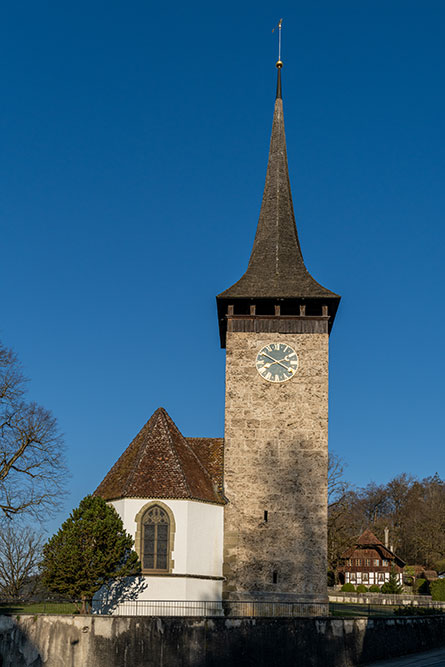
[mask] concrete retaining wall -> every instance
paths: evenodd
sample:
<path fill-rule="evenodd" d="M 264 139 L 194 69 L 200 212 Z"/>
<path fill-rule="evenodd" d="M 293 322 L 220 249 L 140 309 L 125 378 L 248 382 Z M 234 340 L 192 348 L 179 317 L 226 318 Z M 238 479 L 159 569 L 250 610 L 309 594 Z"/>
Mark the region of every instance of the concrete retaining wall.
<path fill-rule="evenodd" d="M 352 667 L 379 659 L 445 645 L 445 616 L 387 619 L 383 618 L 350 620 L 330 618 L 260 619 L 206 619 L 134 617 L 56 616 L 37 616 L 25 615 L 17 618 L 0 616 L 0 666 L 5 667 L 240 667 L 300 666 Z"/>

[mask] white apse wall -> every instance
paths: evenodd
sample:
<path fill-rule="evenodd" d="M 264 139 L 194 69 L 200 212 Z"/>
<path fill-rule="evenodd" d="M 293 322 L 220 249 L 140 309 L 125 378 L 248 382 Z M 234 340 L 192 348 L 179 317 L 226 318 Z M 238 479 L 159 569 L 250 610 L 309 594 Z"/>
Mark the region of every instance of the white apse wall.
<path fill-rule="evenodd" d="M 174 562 L 172 575 L 156 576 L 145 575 L 147 586 L 138 596 L 138 600 L 220 600 L 222 593 L 222 579 L 204 579 L 200 577 L 222 577 L 223 553 L 223 506 L 190 500 L 148 499 L 126 498 L 110 502 L 122 518 L 125 530 L 135 538 L 137 525 L 135 518 L 144 506 L 157 502 L 168 507 L 173 514 L 176 528 L 172 557 Z"/>

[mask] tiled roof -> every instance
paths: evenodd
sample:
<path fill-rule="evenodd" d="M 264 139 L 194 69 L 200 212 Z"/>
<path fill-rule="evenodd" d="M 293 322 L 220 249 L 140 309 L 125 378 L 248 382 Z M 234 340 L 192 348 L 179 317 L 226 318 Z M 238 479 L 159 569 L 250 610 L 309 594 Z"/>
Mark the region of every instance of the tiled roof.
<path fill-rule="evenodd" d="M 187 437 L 186 439 L 201 462 L 204 467 L 210 475 L 217 487 L 218 491 L 222 494 L 223 490 L 224 438 L 193 438 Z"/>
<path fill-rule="evenodd" d="M 184 438 L 172 420 L 163 408 L 158 408 L 111 469 L 94 493 L 108 500 L 133 497 L 140 498 L 168 498 L 191 499 L 214 503 L 224 503 L 221 491 L 222 485 L 222 459 L 223 439 Z"/>

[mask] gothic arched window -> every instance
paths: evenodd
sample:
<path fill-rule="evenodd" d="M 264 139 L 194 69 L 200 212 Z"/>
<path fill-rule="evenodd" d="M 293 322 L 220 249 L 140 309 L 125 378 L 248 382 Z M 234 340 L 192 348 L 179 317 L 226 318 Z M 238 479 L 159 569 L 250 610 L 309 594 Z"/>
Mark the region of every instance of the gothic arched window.
<path fill-rule="evenodd" d="M 144 514 L 142 520 L 142 552 L 141 557 L 143 570 L 169 571 L 170 547 L 170 520 L 166 511 L 158 505 L 152 505 Z"/>

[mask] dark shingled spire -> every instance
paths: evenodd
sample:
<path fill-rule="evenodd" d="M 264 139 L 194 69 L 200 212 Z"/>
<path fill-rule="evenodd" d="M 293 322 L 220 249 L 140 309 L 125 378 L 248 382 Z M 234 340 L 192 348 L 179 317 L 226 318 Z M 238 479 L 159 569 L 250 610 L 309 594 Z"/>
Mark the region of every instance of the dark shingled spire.
<path fill-rule="evenodd" d="M 277 63 L 277 90 L 270 143 L 269 158 L 259 220 L 249 264 L 245 273 L 236 283 L 217 296 L 219 326 L 222 348 L 226 343 L 226 331 L 274 331 L 283 333 L 308 332 L 317 333 L 330 332 L 341 297 L 317 283 L 305 267 L 298 238 L 288 172 L 281 86 L 281 69 L 283 65 L 280 59 Z M 273 321 L 260 320 L 261 317 L 273 317 Z"/>
<path fill-rule="evenodd" d="M 247 270 L 238 282 L 220 294 L 219 297 L 266 298 L 331 297 L 340 298 L 336 294 L 325 288 L 315 281 L 305 267 L 296 228 L 288 170 L 283 111 L 283 103 L 281 97 L 281 66 L 278 70 L 277 98 L 275 106 L 266 179 L 261 209 L 253 248 Z"/>

